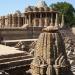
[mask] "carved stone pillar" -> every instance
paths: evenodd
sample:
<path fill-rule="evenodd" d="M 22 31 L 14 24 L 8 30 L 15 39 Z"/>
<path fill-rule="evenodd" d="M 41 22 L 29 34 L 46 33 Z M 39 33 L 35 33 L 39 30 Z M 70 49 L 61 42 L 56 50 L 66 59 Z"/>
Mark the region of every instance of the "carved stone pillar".
<path fill-rule="evenodd" d="M 5 16 L 2 16 L 2 23 L 4 29 L 5 26 Z"/>
<path fill-rule="evenodd" d="M 0 29 L 1 27 L 1 16 L 0 18 Z"/>
<path fill-rule="evenodd" d="M 36 14 L 34 14 L 34 27 L 36 27 L 37 26 L 36 21 Z"/>
<path fill-rule="evenodd" d="M 47 12 L 46 14 L 45 17 L 46 15 L 45 19 L 45 23 L 44 27 L 47 27 L 48 25 L 48 21 Z"/>
<path fill-rule="evenodd" d="M 27 24 L 27 18 L 25 14 L 25 24 Z"/>
<path fill-rule="evenodd" d="M 14 14 L 13 17 L 12 21 L 13 25 L 12 27 L 17 27 L 18 23 L 18 18 L 17 14 Z"/>
<path fill-rule="evenodd" d="M 56 13 L 55 25 L 57 28 L 59 26 L 58 17 L 58 13 Z"/>
<path fill-rule="evenodd" d="M 19 16 L 15 15 L 15 27 L 18 27 L 18 17 Z"/>
<path fill-rule="evenodd" d="M 12 27 L 15 27 L 15 16 L 13 14 L 12 21 Z"/>
<path fill-rule="evenodd" d="M 9 15 L 8 13 L 7 20 L 7 27 L 9 27 Z"/>
<path fill-rule="evenodd" d="M 64 25 L 64 14 L 62 14 L 61 26 L 61 29 Z"/>
<path fill-rule="evenodd" d="M 50 25 L 53 26 L 53 13 L 51 13 L 51 21 Z"/>
<path fill-rule="evenodd" d="M 25 18 L 25 24 L 28 24 L 29 25 L 28 15 L 26 15 Z"/>
<path fill-rule="evenodd" d="M 9 25 L 9 15 L 5 16 L 5 27 L 7 28 Z"/>
<path fill-rule="evenodd" d="M 23 26 L 25 23 L 25 17 L 23 17 Z"/>
<path fill-rule="evenodd" d="M 29 14 L 29 26 L 31 26 L 31 14 Z"/>
<path fill-rule="evenodd" d="M 42 27 L 42 14 L 40 14 L 39 25 L 39 27 Z"/>
<path fill-rule="evenodd" d="M 21 22 L 21 16 L 18 16 L 18 26 L 19 28 L 21 24 L 20 20 Z"/>
<path fill-rule="evenodd" d="M 3 20 L 1 15 L 1 28 L 3 28 Z"/>
<path fill-rule="evenodd" d="M 29 26 L 29 21 L 27 17 L 27 23 Z"/>
<path fill-rule="evenodd" d="M 12 14 L 10 14 L 9 17 L 9 27 L 12 27 Z"/>

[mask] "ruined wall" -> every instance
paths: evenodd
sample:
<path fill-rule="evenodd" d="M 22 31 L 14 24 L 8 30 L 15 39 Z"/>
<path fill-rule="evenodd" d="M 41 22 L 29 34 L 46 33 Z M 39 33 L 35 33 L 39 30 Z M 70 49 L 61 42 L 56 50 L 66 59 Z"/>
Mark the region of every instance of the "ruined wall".
<path fill-rule="evenodd" d="M 26 28 L 17 28 L 9 29 L 11 28 L 7 29 L 9 28 L 4 29 L 0 29 L 0 37 L 3 37 L 4 40 L 14 40 L 18 39 L 16 40 L 21 39 L 28 39 L 37 38 L 39 35 L 42 29 L 41 27 L 33 27 L 35 28 L 31 27 L 27 27 L 29 28 L 24 29 Z"/>

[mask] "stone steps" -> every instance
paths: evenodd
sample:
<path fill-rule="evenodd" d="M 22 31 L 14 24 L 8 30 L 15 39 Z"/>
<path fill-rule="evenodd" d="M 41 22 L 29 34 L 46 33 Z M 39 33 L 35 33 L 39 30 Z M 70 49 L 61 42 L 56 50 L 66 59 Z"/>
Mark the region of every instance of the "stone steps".
<path fill-rule="evenodd" d="M 32 58 L 32 57 L 28 55 L 27 56 L 23 55 L 25 56 L 20 56 L 9 58 L 4 58 L 0 59 L 0 64 L 6 62 L 19 60 L 21 59 L 22 60 L 23 59 Z"/>
<path fill-rule="evenodd" d="M 16 53 L 14 52 L 13 54 L 11 53 L 12 54 L 0 55 L 0 70 L 8 70 L 8 69 L 20 66 L 30 65 L 30 64 L 33 59 L 33 57 L 26 52 L 22 52 Z"/>
<path fill-rule="evenodd" d="M 27 55 L 27 54 L 23 52 L 24 53 L 17 53 L 5 55 L 0 55 L 0 59 L 5 58 L 10 58 L 19 56 L 23 56 Z"/>
<path fill-rule="evenodd" d="M 0 70 L 6 70 L 12 68 L 14 68 L 20 66 L 30 65 L 30 64 L 33 59 L 34 58 L 29 58 L 27 59 L 22 59 L 14 61 L 7 62 L 1 63 L 0 64 Z"/>
<path fill-rule="evenodd" d="M 30 65 L 30 64 L 33 59 L 33 57 L 32 56 L 27 54 L 27 55 L 24 53 L 21 53 L 17 54 L 12 54 L 1 56 L 0 57 L 0 70 L 5 70 L 16 67 L 21 66 Z M 10 56 L 10 57 L 9 58 L 9 56 Z M 1 57 L 2 57 L 2 58 L 1 59 Z"/>

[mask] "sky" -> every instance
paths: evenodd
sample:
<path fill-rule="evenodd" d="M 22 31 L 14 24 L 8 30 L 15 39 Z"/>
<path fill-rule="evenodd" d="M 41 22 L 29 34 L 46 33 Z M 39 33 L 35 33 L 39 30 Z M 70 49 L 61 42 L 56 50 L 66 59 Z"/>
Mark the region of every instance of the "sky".
<path fill-rule="evenodd" d="M 38 4 L 36 3 L 40 0 L 0 0 L 0 15 L 6 15 L 12 13 L 13 13 L 17 10 L 21 10 L 19 11 L 24 12 L 25 8 L 30 5 L 33 5 L 31 6 Z M 74 7 L 75 9 L 75 0 L 43 0 L 49 5 L 53 3 L 60 2 L 64 2 L 65 1 L 71 3 Z"/>

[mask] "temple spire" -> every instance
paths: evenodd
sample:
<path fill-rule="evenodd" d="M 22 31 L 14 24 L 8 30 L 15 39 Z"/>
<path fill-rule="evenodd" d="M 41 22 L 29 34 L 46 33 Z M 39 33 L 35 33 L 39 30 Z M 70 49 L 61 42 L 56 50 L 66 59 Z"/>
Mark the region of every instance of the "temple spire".
<path fill-rule="evenodd" d="M 36 7 L 40 8 L 41 7 L 47 7 L 47 5 L 44 0 L 39 0 L 36 5 Z"/>
<path fill-rule="evenodd" d="M 34 58 L 31 64 L 31 69 L 32 75 L 63 75 L 61 74 L 66 75 L 66 74 L 69 75 L 73 75 L 71 71 L 70 70 L 70 65 L 67 59 L 67 57 L 65 49 L 65 45 L 63 41 L 63 39 L 59 30 L 60 29 L 58 29 L 54 26 L 48 26 L 48 27 L 43 29 L 43 31 L 40 35 L 37 42 L 35 47 Z"/>

